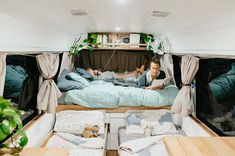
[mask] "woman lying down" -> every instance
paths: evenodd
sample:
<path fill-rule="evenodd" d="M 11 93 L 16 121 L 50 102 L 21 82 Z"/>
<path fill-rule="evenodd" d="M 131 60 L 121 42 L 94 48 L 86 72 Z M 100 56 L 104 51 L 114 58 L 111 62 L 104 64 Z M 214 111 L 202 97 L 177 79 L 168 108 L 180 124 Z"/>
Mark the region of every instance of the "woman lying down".
<path fill-rule="evenodd" d="M 89 66 L 86 70 L 93 76 L 95 80 L 110 80 L 114 79 L 125 80 L 132 80 L 136 81 L 139 80 L 140 77 L 143 72 L 144 72 L 145 66 L 147 62 L 147 60 L 146 60 L 143 65 L 139 68 L 135 68 L 137 69 L 131 72 L 117 73 L 116 73 L 112 71 L 109 71 L 101 72 L 101 70 L 95 70 L 90 67 Z"/>

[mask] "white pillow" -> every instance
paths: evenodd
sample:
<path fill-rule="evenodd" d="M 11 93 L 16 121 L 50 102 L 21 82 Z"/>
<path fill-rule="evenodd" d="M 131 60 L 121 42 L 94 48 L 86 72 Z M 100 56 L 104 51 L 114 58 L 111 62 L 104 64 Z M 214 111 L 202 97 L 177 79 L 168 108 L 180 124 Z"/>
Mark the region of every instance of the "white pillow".
<path fill-rule="evenodd" d="M 67 111 L 62 111 L 58 113 L 56 113 L 56 122 L 54 128 L 55 131 L 60 132 L 70 133 L 77 134 L 81 134 L 84 129 L 87 125 L 95 125 L 99 126 L 99 130 L 98 134 L 104 134 L 104 112 L 100 111 L 83 111 L 65 110 Z"/>

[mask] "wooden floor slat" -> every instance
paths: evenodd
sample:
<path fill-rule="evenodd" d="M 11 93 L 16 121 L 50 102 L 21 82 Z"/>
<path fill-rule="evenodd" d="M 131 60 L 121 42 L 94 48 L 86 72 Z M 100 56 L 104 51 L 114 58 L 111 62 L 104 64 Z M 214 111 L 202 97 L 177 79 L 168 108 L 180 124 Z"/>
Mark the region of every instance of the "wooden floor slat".
<path fill-rule="evenodd" d="M 114 150 L 110 151 L 107 151 L 107 152 L 106 156 L 118 156 L 118 152 Z"/>

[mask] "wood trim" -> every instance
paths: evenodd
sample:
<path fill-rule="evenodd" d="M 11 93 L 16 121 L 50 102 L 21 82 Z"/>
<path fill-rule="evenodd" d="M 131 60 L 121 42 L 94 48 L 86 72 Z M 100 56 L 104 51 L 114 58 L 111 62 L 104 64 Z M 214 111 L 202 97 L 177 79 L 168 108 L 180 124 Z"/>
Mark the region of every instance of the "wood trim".
<path fill-rule="evenodd" d="M 216 137 L 220 135 L 217 134 L 213 131 L 206 125 L 197 118 L 196 117 L 192 115 L 191 117 L 195 122 L 195 123 L 204 129 L 211 137 Z"/>
<path fill-rule="evenodd" d="M 124 113 L 129 110 L 151 110 L 166 109 L 170 109 L 170 106 L 166 106 L 154 107 L 136 106 L 132 106 L 134 107 L 129 106 L 125 106 L 117 108 L 90 108 L 84 107 L 77 105 L 60 105 L 60 103 L 56 109 L 56 113 L 57 112 L 65 110 L 102 110 L 106 112 L 107 113 Z"/>
<path fill-rule="evenodd" d="M 218 155 L 234 156 L 235 154 L 235 138 L 233 137 L 193 137 L 165 136 L 163 139 L 163 141 L 166 146 L 169 155 L 172 156 L 178 156 L 178 155 L 182 156 L 186 156 L 190 155 L 195 156 L 203 155 L 212 156 Z"/>
<path fill-rule="evenodd" d="M 53 129 L 48 135 L 45 140 L 44 140 L 40 146 L 41 147 L 45 147 L 50 138 L 53 136 Z"/>

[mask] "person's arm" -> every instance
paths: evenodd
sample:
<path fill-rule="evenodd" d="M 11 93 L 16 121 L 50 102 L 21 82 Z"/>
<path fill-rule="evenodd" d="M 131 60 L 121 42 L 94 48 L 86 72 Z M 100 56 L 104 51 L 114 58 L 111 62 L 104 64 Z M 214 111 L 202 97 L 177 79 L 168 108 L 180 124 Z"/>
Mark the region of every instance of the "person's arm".
<path fill-rule="evenodd" d="M 164 85 L 162 86 L 157 86 L 153 87 L 151 86 L 145 87 L 145 89 L 154 90 L 164 89 Z"/>

